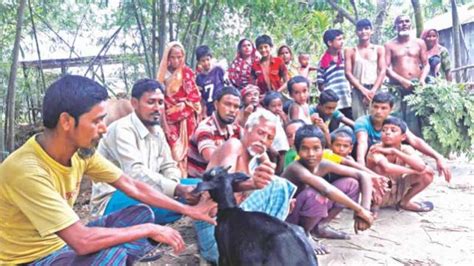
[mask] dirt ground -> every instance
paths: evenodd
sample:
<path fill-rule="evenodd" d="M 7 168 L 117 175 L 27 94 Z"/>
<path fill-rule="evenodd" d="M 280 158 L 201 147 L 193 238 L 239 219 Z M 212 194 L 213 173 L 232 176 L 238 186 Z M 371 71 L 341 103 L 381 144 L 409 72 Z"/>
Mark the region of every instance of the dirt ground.
<path fill-rule="evenodd" d="M 379 217 L 372 228 L 355 236 L 352 230 L 352 213 L 346 209 L 332 224 L 333 227 L 351 233 L 351 240 L 322 240 L 330 248 L 331 254 L 318 257 L 320 265 L 474 265 L 474 164 L 462 159 L 458 159 L 449 162 L 453 175 L 453 179 L 450 184 L 446 183 L 442 177 L 436 177 L 434 183 L 416 198 L 433 201 L 435 209 L 428 213 L 416 213 L 391 209 L 380 210 Z M 139 265 L 198 265 L 203 263 L 199 258 L 195 236 L 190 219 L 185 218 L 172 225 L 176 229 L 181 232 L 188 248 L 178 256 L 174 255 L 167 246 L 158 250 L 166 255 L 153 263 L 143 263 Z M 76 209 L 86 222 L 89 218 L 87 205 L 90 192 L 86 183 L 85 189 L 76 205 Z"/>

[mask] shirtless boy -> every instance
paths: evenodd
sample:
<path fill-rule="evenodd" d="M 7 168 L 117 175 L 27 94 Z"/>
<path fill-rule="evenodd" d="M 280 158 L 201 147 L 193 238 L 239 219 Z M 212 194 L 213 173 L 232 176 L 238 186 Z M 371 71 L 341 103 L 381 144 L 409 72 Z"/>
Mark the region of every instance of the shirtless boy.
<path fill-rule="evenodd" d="M 380 206 L 395 206 L 405 210 L 417 212 L 426 212 L 433 210 L 433 204 L 428 201 L 412 201 L 412 198 L 422 191 L 433 181 L 434 171 L 428 166 L 424 162 L 421 158 L 414 153 L 414 149 L 410 146 L 401 143 L 406 139 L 406 124 L 398 118 L 394 117 L 390 117 L 383 122 L 381 143 L 375 144 L 370 150 L 367 157 L 367 166 L 371 169 L 380 174 L 386 176 L 390 179 L 389 184 L 390 189 L 384 196 Z"/>

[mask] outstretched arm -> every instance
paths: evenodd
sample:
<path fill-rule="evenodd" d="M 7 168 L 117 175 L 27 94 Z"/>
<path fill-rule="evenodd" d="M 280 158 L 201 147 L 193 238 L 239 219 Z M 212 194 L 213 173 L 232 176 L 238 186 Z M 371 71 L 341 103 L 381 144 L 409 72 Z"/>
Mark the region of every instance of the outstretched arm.
<path fill-rule="evenodd" d="M 418 137 L 408 130 L 407 130 L 406 134 L 408 143 L 414 148 L 418 150 L 424 154 L 429 156 L 435 159 L 437 164 L 437 168 L 440 175 L 443 174 L 447 182 L 450 182 L 451 178 L 451 172 L 449 168 L 447 166 L 445 160 L 442 155 L 441 155 L 437 152 L 422 139 Z"/>
<path fill-rule="evenodd" d="M 345 176 L 352 177 L 359 181 L 360 183 L 362 199 L 361 200 L 361 204 L 365 209 L 370 209 L 371 200 L 372 192 L 372 180 L 370 174 L 366 173 L 363 171 L 343 165 L 333 163 L 329 161 L 323 160 L 320 165 L 316 174 L 320 176 L 324 176 L 330 173 L 333 173 L 341 176 Z"/>
<path fill-rule="evenodd" d="M 357 162 L 362 165 L 364 166 L 366 165 L 365 158 L 367 153 L 368 147 L 368 133 L 364 131 L 360 131 L 362 132 L 357 132 L 356 135 L 358 145 L 357 146 Z"/>

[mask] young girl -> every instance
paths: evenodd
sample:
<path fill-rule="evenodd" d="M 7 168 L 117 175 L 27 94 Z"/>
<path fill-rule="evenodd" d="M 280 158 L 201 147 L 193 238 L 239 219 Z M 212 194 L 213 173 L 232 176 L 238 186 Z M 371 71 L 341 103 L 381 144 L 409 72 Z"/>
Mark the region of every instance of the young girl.
<path fill-rule="evenodd" d="M 256 55 L 256 50 L 252 42 L 248 39 L 243 39 L 239 41 L 237 48 L 237 54 L 231 65 L 228 70 L 229 80 L 231 81 L 232 85 L 241 90 L 250 83 L 251 79 L 251 69 L 254 62 L 258 59 Z"/>
<path fill-rule="evenodd" d="M 312 124 L 310 115 L 308 102 L 309 94 L 309 80 L 302 76 L 295 76 L 289 80 L 287 85 L 290 96 L 293 98 L 294 102 L 291 106 L 289 110 L 289 119 L 293 120 L 294 119 L 300 119 L 304 121 L 308 124 Z"/>
<path fill-rule="evenodd" d="M 263 99 L 262 103 L 264 108 L 270 111 L 278 117 L 282 125 L 285 125 L 288 121 L 288 116 L 284 113 L 283 108 L 283 104 L 282 97 L 281 93 L 271 91 L 273 92 L 268 92 Z"/>
<path fill-rule="evenodd" d="M 281 45 L 277 51 L 278 56 L 283 60 L 287 68 L 289 78 L 298 75 L 298 71 L 297 67 L 293 62 L 293 55 L 292 51 L 288 45 Z"/>

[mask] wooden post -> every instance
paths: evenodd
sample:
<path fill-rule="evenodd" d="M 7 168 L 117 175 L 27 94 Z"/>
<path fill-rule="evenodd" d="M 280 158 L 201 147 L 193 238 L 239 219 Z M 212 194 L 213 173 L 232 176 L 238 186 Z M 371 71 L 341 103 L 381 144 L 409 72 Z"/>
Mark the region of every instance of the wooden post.
<path fill-rule="evenodd" d="M 454 58 L 455 68 L 459 68 L 461 65 L 460 41 L 459 27 L 460 27 L 459 23 L 459 19 L 457 9 L 457 5 L 455 0 L 451 0 L 452 16 L 452 22 L 453 20 L 452 27 L 453 42 L 454 52 Z M 455 80 L 460 83 L 460 73 L 456 72 L 455 76 Z"/>

